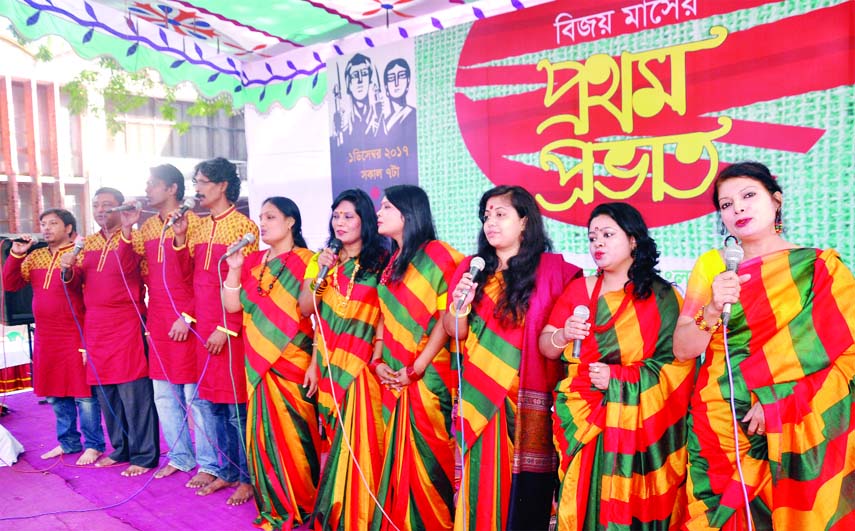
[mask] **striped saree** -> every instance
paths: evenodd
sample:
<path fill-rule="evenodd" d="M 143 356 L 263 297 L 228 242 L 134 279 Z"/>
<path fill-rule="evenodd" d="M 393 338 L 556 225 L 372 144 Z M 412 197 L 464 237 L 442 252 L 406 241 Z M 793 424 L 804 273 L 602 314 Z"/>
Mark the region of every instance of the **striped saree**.
<path fill-rule="evenodd" d="M 305 373 L 311 361 L 312 329 L 310 320 L 301 316 L 297 301 L 306 265 L 312 255 L 310 250 L 299 248 L 270 260 L 266 268 L 262 262 L 265 252 L 257 252 L 247 257 L 243 267 L 241 300 L 244 310 L 243 323 L 248 387 L 247 420 L 247 459 L 259 514 L 254 524 L 265 529 L 291 529 L 302 524 L 312 512 L 319 476 L 320 464 L 316 401 L 307 397 L 303 384 Z M 258 290 L 260 273 L 263 289 L 276 280 L 268 295 L 263 297 Z"/>
<path fill-rule="evenodd" d="M 329 284 L 318 304 L 321 332 L 317 340 L 321 373 L 318 402 L 322 421 L 327 437 L 333 441 L 322 472 L 312 524 L 316 530 L 363 530 L 368 528 L 376 505 L 372 498 L 376 493 L 382 462 L 383 427 L 381 407 L 381 392 L 378 379 L 367 367 L 373 352 L 373 341 L 380 315 L 377 293 L 378 274 L 366 274 L 361 278 L 356 277 L 357 260 L 350 260 L 330 271 Z M 335 404 L 340 408 L 340 418 Z"/>
<path fill-rule="evenodd" d="M 455 442 L 450 434 L 451 426 L 452 392 L 454 381 L 449 350 L 445 345 L 426 369 L 424 378 L 399 391 L 385 390 L 383 400 L 385 431 L 385 456 L 378 496 L 391 520 L 400 529 L 451 530 L 454 509 Z M 378 287 L 384 323 L 384 362 L 396 371 L 412 364 L 424 348 L 435 326 L 440 326 L 440 312 L 445 310 L 450 280 L 462 256 L 445 242 L 431 241 L 416 253 L 402 278 Z M 391 529 L 389 521 L 377 510 L 374 521 L 373 529 Z"/>
<path fill-rule="evenodd" d="M 754 529 L 803 530 L 851 529 L 855 522 L 855 433 L 853 423 L 853 377 L 855 373 L 855 280 L 835 251 L 800 248 L 780 251 L 742 262 L 737 273 L 752 276 L 741 288 L 740 303 L 733 305 L 728 342 L 733 375 L 736 417 L 740 422 L 754 402 L 762 403 L 767 434 L 746 435 L 746 423 L 738 422 L 739 453 Z M 747 517 L 742 486 L 735 464 L 736 450 L 722 330 L 717 331 L 709 343 L 691 405 L 689 448 L 689 484 L 688 529 L 747 529 Z M 702 256 L 692 273 L 684 314 L 695 311 L 708 300 L 712 278 L 725 269 L 717 250 Z"/>
<path fill-rule="evenodd" d="M 592 314 L 592 333 L 582 342 L 580 359 L 571 359 L 572 343 L 565 349 L 564 360 L 572 362 L 567 366 L 567 376 L 556 387 L 554 422 L 554 439 L 560 460 L 559 477 L 558 528 L 562 530 L 655 530 L 676 529 L 680 522 L 674 511 L 684 486 L 686 463 L 686 412 L 693 382 L 694 362 L 675 362 L 672 346 L 672 336 L 680 309 L 681 297 L 673 287 L 655 280 L 652 295 L 644 300 L 637 300 L 622 291 L 606 293 L 600 297 Z M 550 324 L 561 329 L 576 305 L 592 306 L 583 277 L 569 285 L 550 316 Z M 604 392 L 591 385 L 588 366 L 595 361 L 610 365 L 610 382 Z"/>

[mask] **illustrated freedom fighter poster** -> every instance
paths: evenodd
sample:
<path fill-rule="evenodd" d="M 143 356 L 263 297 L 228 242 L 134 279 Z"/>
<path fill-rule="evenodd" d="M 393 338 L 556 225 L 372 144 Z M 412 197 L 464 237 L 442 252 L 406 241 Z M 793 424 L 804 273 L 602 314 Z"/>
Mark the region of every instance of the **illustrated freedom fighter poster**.
<path fill-rule="evenodd" d="M 394 47 L 376 48 L 351 55 L 330 59 L 328 63 L 328 76 L 331 99 L 330 111 L 330 135 L 332 188 L 333 196 L 348 188 L 360 188 L 366 190 L 378 206 L 384 188 L 398 184 L 418 184 L 417 127 L 414 48 L 412 41 Z"/>

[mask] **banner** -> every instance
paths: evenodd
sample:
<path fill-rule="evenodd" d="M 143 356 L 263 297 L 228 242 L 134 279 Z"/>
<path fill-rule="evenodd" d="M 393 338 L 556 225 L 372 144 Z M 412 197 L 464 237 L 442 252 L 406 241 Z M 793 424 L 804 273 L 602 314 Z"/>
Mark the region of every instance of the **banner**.
<path fill-rule="evenodd" d="M 378 206 L 384 188 L 397 184 L 418 184 L 417 125 L 414 46 L 411 40 L 406 45 L 373 49 L 346 57 L 333 58 L 328 61 L 328 77 L 332 97 L 330 139 L 333 196 L 348 188 L 360 188 L 368 192 Z"/>

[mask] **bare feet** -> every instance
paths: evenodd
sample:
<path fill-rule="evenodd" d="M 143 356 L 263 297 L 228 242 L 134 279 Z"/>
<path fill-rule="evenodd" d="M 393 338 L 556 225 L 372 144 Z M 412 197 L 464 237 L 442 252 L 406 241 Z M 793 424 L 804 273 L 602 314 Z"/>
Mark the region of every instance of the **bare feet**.
<path fill-rule="evenodd" d="M 229 487 L 233 487 L 238 486 L 238 482 L 228 482 L 220 478 L 216 478 L 205 486 L 197 490 L 196 494 L 202 496 L 206 496 L 221 489 Z"/>
<path fill-rule="evenodd" d="M 178 471 L 178 469 L 169 464 L 158 470 L 154 475 L 154 479 L 161 479 L 169 476 Z"/>
<path fill-rule="evenodd" d="M 62 447 L 59 445 L 47 452 L 41 455 L 41 459 L 50 459 L 64 454 Z"/>
<path fill-rule="evenodd" d="M 235 492 L 231 495 L 227 501 L 227 505 L 236 506 L 245 503 L 253 497 L 253 490 L 251 485 L 246 483 L 240 483 Z"/>
<path fill-rule="evenodd" d="M 125 477 L 133 477 L 142 475 L 146 473 L 152 469 L 136 465 L 131 464 L 126 470 L 122 471 L 121 475 Z"/>
<path fill-rule="evenodd" d="M 115 465 L 118 462 L 107 456 L 103 456 L 105 457 L 102 457 L 96 462 L 94 466 L 97 467 L 107 467 Z"/>
<path fill-rule="evenodd" d="M 87 448 L 84 452 L 78 459 L 75 464 L 81 466 L 89 465 L 95 462 L 102 454 L 102 452 L 91 448 Z"/>
<path fill-rule="evenodd" d="M 214 475 L 204 472 L 197 472 L 185 485 L 185 487 L 190 488 L 196 489 L 206 486 L 216 479 Z"/>

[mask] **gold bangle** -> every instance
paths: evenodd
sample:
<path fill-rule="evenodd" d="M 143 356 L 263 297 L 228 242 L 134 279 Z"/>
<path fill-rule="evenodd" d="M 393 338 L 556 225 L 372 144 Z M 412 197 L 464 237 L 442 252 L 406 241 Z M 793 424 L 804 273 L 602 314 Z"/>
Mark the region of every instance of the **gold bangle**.
<path fill-rule="evenodd" d="M 459 314 L 459 312 L 454 304 L 449 308 L 449 312 L 455 317 L 459 319 L 465 317 L 469 315 L 472 309 L 471 304 L 467 305 L 465 312 Z"/>
<path fill-rule="evenodd" d="M 713 325 L 709 325 L 705 320 L 704 316 L 705 306 L 702 306 L 697 313 L 694 320 L 699 330 L 713 334 L 722 326 L 723 322 L 720 316 L 717 320 Z"/>
<path fill-rule="evenodd" d="M 553 347 L 562 350 L 564 349 L 571 343 L 569 342 L 564 345 L 560 345 L 556 344 L 554 339 L 556 332 L 561 331 L 561 329 L 560 328 L 556 328 L 552 333 L 550 336 L 550 342 Z M 566 336 L 565 339 L 566 341 Z"/>
<path fill-rule="evenodd" d="M 238 291 L 242 289 L 242 286 L 239 282 L 238 286 L 235 287 L 229 286 L 224 282 L 223 284 L 223 288 L 227 290 L 234 291 Z"/>
<path fill-rule="evenodd" d="M 220 331 L 228 335 L 233 337 L 237 337 L 238 333 L 228 329 L 222 326 L 217 326 L 216 330 Z"/>

